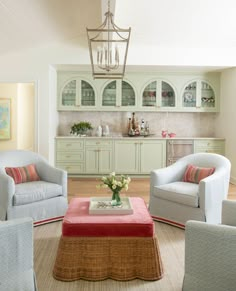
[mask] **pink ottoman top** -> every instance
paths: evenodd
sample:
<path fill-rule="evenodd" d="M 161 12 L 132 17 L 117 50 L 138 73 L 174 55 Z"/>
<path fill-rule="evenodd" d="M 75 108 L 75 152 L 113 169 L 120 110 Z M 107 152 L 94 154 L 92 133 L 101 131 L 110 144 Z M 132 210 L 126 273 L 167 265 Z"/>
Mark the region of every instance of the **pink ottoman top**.
<path fill-rule="evenodd" d="M 152 219 L 148 211 L 145 203 L 142 198 L 134 197 L 136 198 L 130 198 L 134 210 L 134 214 L 124 215 L 89 215 L 89 204 L 90 198 L 73 198 L 70 203 L 67 211 L 63 220 L 62 231 L 62 236 L 94 236 L 98 237 L 105 236 L 124 236 L 147 237 L 152 237 L 154 234 L 154 224 Z"/>

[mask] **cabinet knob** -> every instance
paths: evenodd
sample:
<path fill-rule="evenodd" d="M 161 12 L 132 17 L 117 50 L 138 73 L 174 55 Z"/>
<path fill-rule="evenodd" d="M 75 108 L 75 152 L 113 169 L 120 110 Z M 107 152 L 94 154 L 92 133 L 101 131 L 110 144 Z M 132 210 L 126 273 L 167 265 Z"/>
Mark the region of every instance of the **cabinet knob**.
<path fill-rule="evenodd" d="M 67 147 L 72 145 L 70 144 L 66 144 Z"/>
<path fill-rule="evenodd" d="M 100 142 L 96 142 L 96 144 L 100 144 Z"/>

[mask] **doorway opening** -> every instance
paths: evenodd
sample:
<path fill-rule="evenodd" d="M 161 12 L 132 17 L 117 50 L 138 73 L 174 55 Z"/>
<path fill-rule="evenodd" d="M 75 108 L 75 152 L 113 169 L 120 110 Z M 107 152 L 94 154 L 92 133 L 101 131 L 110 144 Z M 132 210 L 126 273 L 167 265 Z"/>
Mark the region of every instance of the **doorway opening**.
<path fill-rule="evenodd" d="M 0 83 L 0 100 L 6 99 L 10 101 L 10 139 L 0 139 L 0 150 L 24 150 L 37 151 L 37 116 L 35 92 L 36 87 L 34 82 L 29 82 L 25 83 Z"/>

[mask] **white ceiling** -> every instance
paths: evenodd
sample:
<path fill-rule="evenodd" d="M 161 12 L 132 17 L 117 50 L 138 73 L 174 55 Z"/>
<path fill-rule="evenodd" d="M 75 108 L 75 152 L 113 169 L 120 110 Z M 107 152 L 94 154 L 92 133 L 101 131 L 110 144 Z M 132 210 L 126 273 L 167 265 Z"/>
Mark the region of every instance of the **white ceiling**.
<path fill-rule="evenodd" d="M 115 0 L 111 0 L 111 6 L 115 8 L 115 21 L 118 26 L 126 28 L 131 26 L 131 46 L 141 45 L 146 47 L 150 45 L 165 48 L 201 48 L 205 49 L 214 48 L 236 49 L 236 0 L 230 0 Z M 103 13 L 107 5 L 107 0 L 0 0 L 0 55 L 15 51 L 38 46 L 42 46 L 57 42 L 66 41 L 70 41 L 77 38 L 86 38 L 86 27 L 94 28 L 101 24 L 103 18 Z"/>

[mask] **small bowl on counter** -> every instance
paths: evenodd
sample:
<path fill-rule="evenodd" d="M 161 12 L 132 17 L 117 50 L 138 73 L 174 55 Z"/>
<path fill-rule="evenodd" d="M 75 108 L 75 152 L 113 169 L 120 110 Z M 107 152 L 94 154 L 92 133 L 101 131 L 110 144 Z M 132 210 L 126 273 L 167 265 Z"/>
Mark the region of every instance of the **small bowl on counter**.
<path fill-rule="evenodd" d="M 176 137 L 176 133 L 170 133 L 167 135 L 171 138 L 172 138 Z"/>

